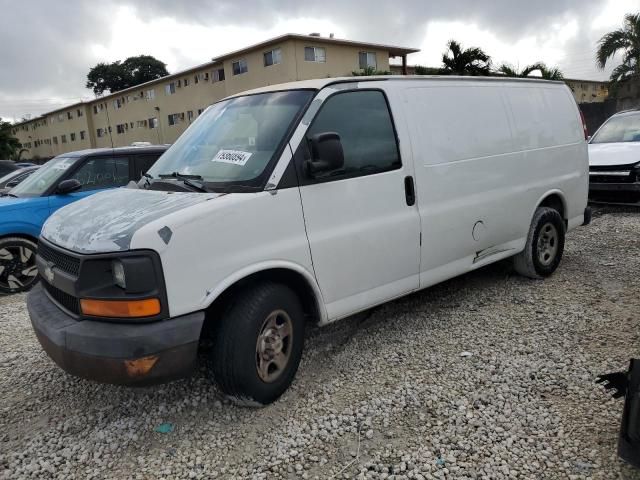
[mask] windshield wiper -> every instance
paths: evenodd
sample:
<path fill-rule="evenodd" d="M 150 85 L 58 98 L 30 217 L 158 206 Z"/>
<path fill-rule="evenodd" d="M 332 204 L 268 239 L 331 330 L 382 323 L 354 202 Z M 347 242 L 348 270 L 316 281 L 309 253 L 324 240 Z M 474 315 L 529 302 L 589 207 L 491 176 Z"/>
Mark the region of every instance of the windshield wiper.
<path fill-rule="evenodd" d="M 16 198 L 20 198 L 18 196 L 9 192 L 5 192 L 7 193 L 2 193 L 1 196 L 7 196 Z"/>
<path fill-rule="evenodd" d="M 208 191 L 203 182 L 203 177 L 199 175 L 182 174 L 175 171 L 169 174 L 159 174 L 158 177 L 162 179 L 167 178 L 175 178 L 180 181 L 184 184 L 196 190 L 207 193 Z M 196 180 L 200 182 L 198 183 L 194 182 L 191 180 Z"/>

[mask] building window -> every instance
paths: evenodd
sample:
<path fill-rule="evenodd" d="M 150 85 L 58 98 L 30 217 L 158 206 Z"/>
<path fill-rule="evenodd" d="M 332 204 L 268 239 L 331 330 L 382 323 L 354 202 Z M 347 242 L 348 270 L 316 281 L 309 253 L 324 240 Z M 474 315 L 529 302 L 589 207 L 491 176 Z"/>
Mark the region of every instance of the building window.
<path fill-rule="evenodd" d="M 125 132 L 125 124 L 119 124 L 116 126 L 116 130 L 117 134 L 124 134 Z"/>
<path fill-rule="evenodd" d="M 67 113 L 67 119 L 69 119 L 69 120 L 73 118 L 72 113 L 73 112 L 69 111 L 65 113 Z"/>
<path fill-rule="evenodd" d="M 248 70 L 246 59 L 240 59 L 240 60 L 233 62 L 232 63 L 232 69 L 233 75 L 237 75 L 242 74 L 247 72 Z"/>
<path fill-rule="evenodd" d="M 202 108 L 198 109 L 197 112 L 198 116 L 205 110 Z"/>
<path fill-rule="evenodd" d="M 183 83 L 185 87 L 189 86 L 190 79 L 188 77 L 183 79 Z"/>
<path fill-rule="evenodd" d="M 81 109 L 77 109 L 77 117 L 82 117 L 83 115 L 83 113 Z"/>
<path fill-rule="evenodd" d="M 366 69 L 370 67 L 376 69 L 377 69 L 377 65 L 376 54 L 375 52 L 359 52 L 359 65 L 360 69 Z"/>
<path fill-rule="evenodd" d="M 80 140 L 84 140 L 85 138 L 85 131 L 81 131 L 79 132 L 80 136 Z"/>
<path fill-rule="evenodd" d="M 184 121 L 185 115 L 184 113 L 174 113 L 176 114 L 172 114 L 168 115 L 168 124 L 171 126 L 176 125 L 181 122 Z"/>
<path fill-rule="evenodd" d="M 138 120 L 136 123 L 137 128 L 141 128 L 146 127 L 147 123 L 147 121 L 145 120 Z"/>
<path fill-rule="evenodd" d="M 67 143 L 66 135 L 61 135 L 61 143 Z"/>
<path fill-rule="evenodd" d="M 147 90 L 145 96 L 146 100 L 150 101 L 151 100 L 155 99 L 155 89 L 149 89 L 151 90 Z"/>
<path fill-rule="evenodd" d="M 98 113 L 98 109 L 96 104 L 95 106 L 94 104 L 93 109 L 94 114 L 97 114 Z"/>
<path fill-rule="evenodd" d="M 224 81 L 225 79 L 225 73 L 224 68 L 220 68 L 213 71 L 213 82 Z"/>
<path fill-rule="evenodd" d="M 120 109 L 122 105 L 121 99 L 115 99 L 113 102 L 114 109 Z"/>
<path fill-rule="evenodd" d="M 194 112 L 190 110 L 188 111 L 187 112 L 187 118 L 189 122 L 191 122 L 194 116 L 193 113 Z"/>
<path fill-rule="evenodd" d="M 61 112 L 59 115 L 58 113 L 58 121 L 62 121 L 64 120 L 64 116 Z"/>
<path fill-rule="evenodd" d="M 150 129 L 158 128 L 158 117 L 148 118 L 148 125 Z"/>
<path fill-rule="evenodd" d="M 280 48 L 276 48 L 263 54 L 264 62 L 265 67 L 282 63 L 282 56 Z"/>
<path fill-rule="evenodd" d="M 166 95 L 170 95 L 175 94 L 176 90 L 176 83 L 174 82 L 172 82 L 166 85 L 165 86 L 165 91 Z"/>
<path fill-rule="evenodd" d="M 305 61 L 314 62 L 318 62 L 322 63 L 326 62 L 326 51 L 324 47 L 305 47 L 304 53 Z"/>
<path fill-rule="evenodd" d="M 100 138 L 104 136 L 106 132 L 105 131 L 103 128 L 98 128 L 96 131 L 97 137 Z M 55 142 L 53 143 L 58 143 L 56 142 Z"/>
<path fill-rule="evenodd" d="M 74 133 L 70 133 L 70 141 L 72 141 L 72 142 L 76 140 L 76 134 Z"/>
<path fill-rule="evenodd" d="M 193 80 L 194 80 L 194 84 L 198 84 L 199 82 L 199 74 L 195 74 Z"/>

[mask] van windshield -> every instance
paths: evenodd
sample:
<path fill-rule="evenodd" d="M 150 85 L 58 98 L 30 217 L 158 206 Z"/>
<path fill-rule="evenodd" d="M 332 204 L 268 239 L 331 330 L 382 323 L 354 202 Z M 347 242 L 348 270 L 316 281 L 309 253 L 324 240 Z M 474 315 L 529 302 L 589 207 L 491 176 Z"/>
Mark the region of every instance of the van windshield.
<path fill-rule="evenodd" d="M 640 142 L 640 113 L 632 113 L 613 117 L 608 120 L 598 131 L 591 140 L 591 143 L 608 143 L 631 142 Z"/>
<path fill-rule="evenodd" d="M 239 186 L 259 187 L 273 162 L 278 160 L 274 157 L 289 128 L 313 96 L 313 90 L 292 90 L 237 97 L 217 103 L 208 108 L 194 123 L 160 158 L 147 173 L 155 179 L 170 175 L 196 177 L 210 190 Z"/>
<path fill-rule="evenodd" d="M 67 170 L 79 160 L 79 157 L 56 157 L 49 161 L 27 178 L 12 189 L 9 194 L 21 197 L 33 197 L 43 195 L 55 183 L 64 175 Z"/>

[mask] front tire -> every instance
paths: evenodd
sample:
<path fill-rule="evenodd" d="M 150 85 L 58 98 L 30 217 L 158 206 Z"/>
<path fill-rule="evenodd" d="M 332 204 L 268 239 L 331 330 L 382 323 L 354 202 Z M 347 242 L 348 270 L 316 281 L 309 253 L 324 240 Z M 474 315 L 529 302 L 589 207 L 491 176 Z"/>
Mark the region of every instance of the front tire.
<path fill-rule="evenodd" d="M 221 389 L 234 403 L 245 406 L 262 406 L 272 403 L 284 393 L 293 380 L 301 358 L 303 347 L 305 322 L 303 310 L 298 297 L 291 289 L 284 285 L 268 282 L 249 287 L 237 295 L 219 323 L 214 333 L 213 346 L 209 359 L 215 380 Z"/>
<path fill-rule="evenodd" d="M 547 207 L 540 207 L 536 211 L 532 220 L 524 251 L 514 256 L 514 268 L 517 273 L 530 278 L 537 279 L 548 277 L 557 269 L 562 257 L 565 239 L 565 223 L 557 210 Z"/>
<path fill-rule="evenodd" d="M 38 280 L 38 274 L 35 260 L 36 256 L 37 246 L 33 241 L 19 237 L 8 237 L 0 239 L 0 294 L 11 294 L 26 291 L 32 288 Z"/>

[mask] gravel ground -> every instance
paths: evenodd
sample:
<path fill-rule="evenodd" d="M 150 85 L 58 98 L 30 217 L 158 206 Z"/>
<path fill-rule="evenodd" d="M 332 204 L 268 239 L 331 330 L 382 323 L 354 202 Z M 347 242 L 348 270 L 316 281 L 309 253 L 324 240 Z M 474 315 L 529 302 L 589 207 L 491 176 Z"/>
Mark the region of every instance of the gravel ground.
<path fill-rule="evenodd" d="M 186 381 L 140 390 L 94 384 L 67 376 L 43 354 L 30 328 L 22 295 L 0 300 L 0 477 L 13 478 L 320 478 L 532 478 L 613 478 L 640 479 L 640 474 L 618 460 L 615 453 L 622 401 L 609 398 L 593 381 L 598 374 L 626 368 L 628 359 L 640 354 L 640 212 L 598 210 L 591 226 L 571 232 L 559 271 L 547 281 L 532 281 L 512 275 L 505 264 L 492 266 L 394 302 L 361 316 L 309 332 L 303 361 L 294 385 L 275 405 L 259 410 L 241 409 L 227 403 L 201 371 Z M 173 431 L 159 434 L 155 428 L 169 422 Z"/>

